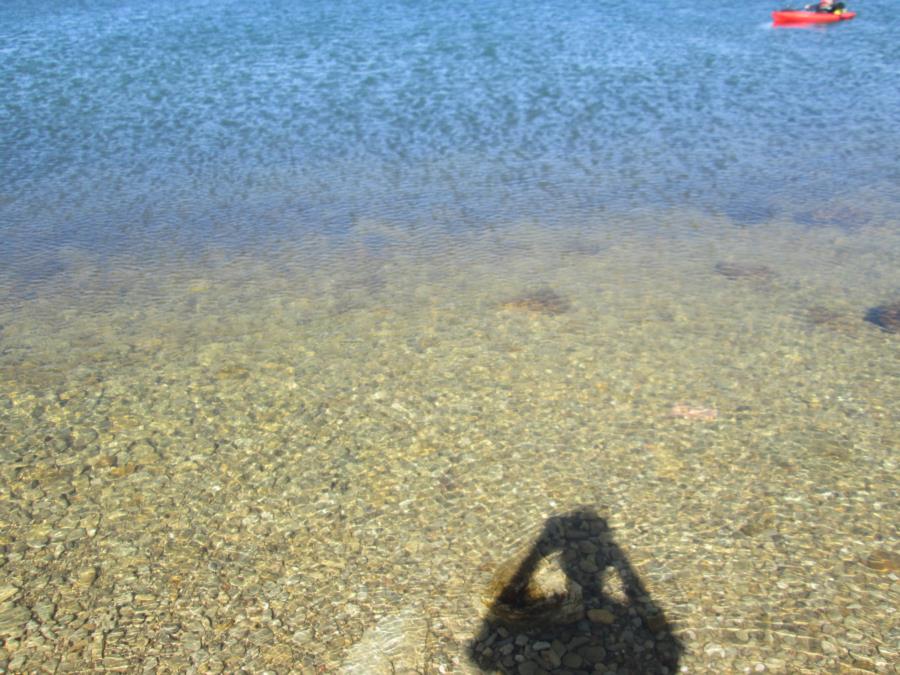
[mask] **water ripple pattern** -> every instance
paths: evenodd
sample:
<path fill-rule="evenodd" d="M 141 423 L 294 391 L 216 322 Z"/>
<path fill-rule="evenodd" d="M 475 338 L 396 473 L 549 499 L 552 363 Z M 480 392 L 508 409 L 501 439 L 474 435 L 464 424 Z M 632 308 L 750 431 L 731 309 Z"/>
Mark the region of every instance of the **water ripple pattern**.
<path fill-rule="evenodd" d="M 43 235 L 97 249 L 174 238 L 196 246 L 212 237 L 232 243 L 276 230 L 294 234 L 301 219 L 309 229 L 346 230 L 360 214 L 459 227 L 530 216 L 559 219 L 583 210 L 651 204 L 703 206 L 716 212 L 738 211 L 750 203 L 792 201 L 843 188 L 896 186 L 898 84 L 896 18 L 885 2 L 870 2 L 857 22 L 825 31 L 779 31 L 763 28 L 769 9 L 760 2 L 735 8 L 667 1 L 614 6 L 590 2 L 288 2 L 273 0 L 257 3 L 164 0 L 160 2 L 6 3 L 0 25 L 3 38 L 0 183 L 6 235 L 31 242 Z M 268 223 L 264 213 L 277 206 L 279 217 Z"/>

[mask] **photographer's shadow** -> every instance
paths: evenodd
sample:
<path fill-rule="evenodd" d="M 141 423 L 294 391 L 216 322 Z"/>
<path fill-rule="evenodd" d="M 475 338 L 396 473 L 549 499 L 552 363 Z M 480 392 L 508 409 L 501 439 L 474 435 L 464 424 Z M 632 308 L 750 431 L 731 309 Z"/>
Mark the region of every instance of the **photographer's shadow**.
<path fill-rule="evenodd" d="M 492 589 L 493 601 L 479 633 L 469 645 L 469 656 L 482 670 L 520 675 L 544 673 L 588 673 L 609 670 L 619 673 L 676 673 L 682 648 L 660 609 L 652 600 L 625 556 L 615 543 L 607 523 L 590 510 L 582 509 L 566 515 L 550 518 L 532 548 L 497 572 Z"/>

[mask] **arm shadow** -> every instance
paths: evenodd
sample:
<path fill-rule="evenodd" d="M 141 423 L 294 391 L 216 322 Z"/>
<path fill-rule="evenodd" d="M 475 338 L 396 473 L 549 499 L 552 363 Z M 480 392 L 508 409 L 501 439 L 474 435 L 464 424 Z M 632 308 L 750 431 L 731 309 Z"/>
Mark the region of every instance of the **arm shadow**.
<path fill-rule="evenodd" d="M 661 609 L 655 604 L 621 549 L 617 546 L 607 523 L 590 509 L 581 509 L 568 514 L 548 519 L 532 547 L 521 557 L 502 567 L 495 576 L 491 591 L 492 602 L 478 634 L 468 645 L 469 658 L 483 671 L 521 675 L 547 673 L 587 673 L 612 671 L 616 673 L 659 674 L 677 672 L 682 646 L 673 633 Z"/>

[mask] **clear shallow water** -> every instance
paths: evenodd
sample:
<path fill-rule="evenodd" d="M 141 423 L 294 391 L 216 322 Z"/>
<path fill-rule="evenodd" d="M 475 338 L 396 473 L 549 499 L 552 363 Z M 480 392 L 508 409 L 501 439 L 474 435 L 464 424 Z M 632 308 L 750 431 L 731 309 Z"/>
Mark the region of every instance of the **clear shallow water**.
<path fill-rule="evenodd" d="M 0 523 L 0 662 L 12 672 L 46 668 L 336 672 L 468 672 L 478 663 L 507 672 L 616 665 L 684 667 L 694 672 L 890 672 L 897 659 L 896 401 L 900 399 L 897 336 L 864 319 L 869 308 L 898 300 L 898 21 L 886 3 L 866 3 L 857 21 L 827 30 L 772 30 L 768 2 L 717 9 L 664 2 L 610 9 L 592 3 L 132 3 L 4 4 L 0 108 Z M 510 570 L 540 541 L 562 553 L 545 585 L 566 592 L 567 618 L 502 634 L 490 612 Z M 617 565 L 637 576 L 640 600 L 630 603 L 607 573 Z"/>

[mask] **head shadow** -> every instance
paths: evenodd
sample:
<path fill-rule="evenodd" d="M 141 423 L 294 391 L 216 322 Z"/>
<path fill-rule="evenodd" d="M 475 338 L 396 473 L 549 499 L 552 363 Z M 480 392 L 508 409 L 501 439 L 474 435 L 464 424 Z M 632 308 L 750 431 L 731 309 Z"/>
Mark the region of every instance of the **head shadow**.
<path fill-rule="evenodd" d="M 550 518 L 530 549 L 503 566 L 495 575 L 490 592 L 493 599 L 478 634 L 468 645 L 468 656 L 483 671 L 518 674 L 563 673 L 579 674 L 613 669 L 617 673 L 653 674 L 676 673 L 682 649 L 662 611 L 653 601 L 624 554 L 616 544 L 607 522 L 590 509 L 580 509 L 566 515 Z"/>

